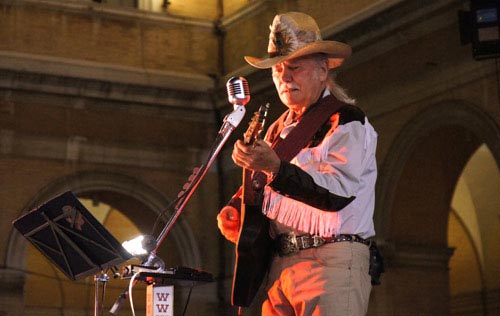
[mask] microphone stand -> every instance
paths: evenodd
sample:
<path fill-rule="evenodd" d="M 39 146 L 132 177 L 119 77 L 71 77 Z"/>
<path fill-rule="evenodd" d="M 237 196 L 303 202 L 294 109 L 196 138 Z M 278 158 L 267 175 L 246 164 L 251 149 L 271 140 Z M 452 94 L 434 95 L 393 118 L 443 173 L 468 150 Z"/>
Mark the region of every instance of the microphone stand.
<path fill-rule="evenodd" d="M 246 111 L 244 106 L 235 105 L 235 110 L 226 116 L 217 136 L 214 144 L 206 162 L 199 168 L 194 170 L 193 175 L 185 185 L 187 188 L 179 193 L 180 199 L 175 207 L 175 212 L 165 226 L 159 235 L 156 240 L 157 244 L 152 253 L 155 253 L 173 226 L 179 215 L 180 215 L 188 201 L 215 160 L 218 154 L 232 132 L 238 125 L 241 121 Z"/>
<path fill-rule="evenodd" d="M 244 105 L 234 104 L 234 110 L 226 116 L 220 129 L 207 159 L 207 161 L 198 168 L 195 168 L 194 172 L 178 195 L 179 200 L 174 208 L 174 212 L 156 239 L 156 246 L 150 253 L 144 264 L 145 266 L 149 266 L 160 259 L 156 257 L 156 252 L 172 228 L 179 216 L 181 214 L 190 198 L 201 182 L 212 165 L 221 149 L 228 139 L 231 134 L 243 119 L 246 111 Z M 128 286 L 117 299 L 109 312 L 113 315 L 117 315 L 123 301 L 128 294 Z M 160 266 L 160 270 L 165 267 Z"/>

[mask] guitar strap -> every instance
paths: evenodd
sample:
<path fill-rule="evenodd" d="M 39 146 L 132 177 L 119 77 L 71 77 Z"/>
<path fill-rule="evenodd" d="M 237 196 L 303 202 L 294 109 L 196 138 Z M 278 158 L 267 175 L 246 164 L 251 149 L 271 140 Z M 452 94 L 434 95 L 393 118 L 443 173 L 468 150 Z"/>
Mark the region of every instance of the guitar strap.
<path fill-rule="evenodd" d="M 332 95 L 328 95 L 315 103 L 305 112 L 302 118 L 284 139 L 279 136 L 284 124 L 283 123 L 286 117 L 286 113 L 279 118 L 272 132 L 272 147 L 280 159 L 287 162 L 293 159 L 299 153 L 301 149 L 305 147 L 322 125 L 345 104 Z M 255 172 L 253 176 L 252 185 L 253 189 L 262 190 L 267 180 L 267 176 L 262 172 Z M 253 204 L 257 204 L 261 201 L 254 200 Z"/>
<path fill-rule="evenodd" d="M 317 102 L 306 112 L 295 128 L 294 127 L 284 140 L 279 136 L 280 130 L 278 132 L 273 143 L 273 148 L 279 157 L 285 161 L 289 161 L 299 153 L 308 143 L 321 126 L 335 113 L 345 104 L 337 99 L 332 95 L 328 95 Z"/>

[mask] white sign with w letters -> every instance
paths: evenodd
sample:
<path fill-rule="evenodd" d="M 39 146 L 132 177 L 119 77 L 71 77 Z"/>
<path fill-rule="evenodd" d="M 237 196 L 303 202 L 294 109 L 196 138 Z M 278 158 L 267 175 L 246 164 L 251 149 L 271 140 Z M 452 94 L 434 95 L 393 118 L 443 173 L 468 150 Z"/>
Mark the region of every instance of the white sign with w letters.
<path fill-rule="evenodd" d="M 173 307 L 174 309 L 174 303 L 173 299 L 174 295 L 174 286 L 163 286 L 147 285 L 146 310 L 146 316 L 174 316 Z"/>

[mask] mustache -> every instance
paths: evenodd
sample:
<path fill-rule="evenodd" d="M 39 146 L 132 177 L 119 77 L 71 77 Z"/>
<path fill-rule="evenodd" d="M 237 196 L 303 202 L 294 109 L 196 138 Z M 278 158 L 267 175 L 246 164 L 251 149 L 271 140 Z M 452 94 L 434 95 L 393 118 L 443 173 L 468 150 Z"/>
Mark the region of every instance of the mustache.
<path fill-rule="evenodd" d="M 282 93 L 284 91 L 288 91 L 298 89 L 300 88 L 296 85 L 292 84 L 288 84 L 281 87 L 281 89 Z"/>

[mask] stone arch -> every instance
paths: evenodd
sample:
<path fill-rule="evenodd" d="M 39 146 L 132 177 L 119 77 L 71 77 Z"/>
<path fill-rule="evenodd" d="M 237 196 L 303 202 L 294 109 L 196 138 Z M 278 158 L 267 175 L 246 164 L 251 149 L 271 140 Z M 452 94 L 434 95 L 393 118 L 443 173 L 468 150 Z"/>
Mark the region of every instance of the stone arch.
<path fill-rule="evenodd" d="M 380 169 L 380 174 L 377 186 L 377 206 L 375 221 L 378 237 L 387 261 L 387 268 L 382 285 L 387 290 L 398 288 L 390 297 L 384 297 L 382 304 L 376 304 L 382 313 L 394 313 L 404 306 L 412 306 L 412 313 L 422 315 L 448 315 L 450 311 L 449 281 L 449 260 L 454 251 L 448 247 L 447 236 L 451 201 L 459 178 L 463 169 L 472 155 L 481 144 L 486 144 L 492 153 L 497 164 L 500 160 L 499 128 L 491 117 L 477 106 L 461 101 L 448 101 L 431 105 L 409 120 L 405 126 L 396 137 Z M 417 294 L 419 297 L 418 302 L 414 301 Z"/>
<path fill-rule="evenodd" d="M 101 199 L 111 195 L 115 198 L 106 202 L 111 205 L 116 204 L 117 198 L 123 198 L 146 211 L 150 212 L 152 218 L 161 213 L 170 202 L 162 193 L 138 179 L 124 174 L 95 171 L 85 171 L 58 179 L 41 190 L 23 209 L 23 214 L 49 200 L 55 196 L 69 190 L 80 196 L 94 198 L 97 194 Z M 201 254 L 192 230 L 187 222 L 179 218 L 170 233 L 181 261 L 180 265 L 197 267 L 201 265 Z M 25 251 L 27 243 L 24 238 L 15 230 L 9 240 L 6 262 L 8 268 L 23 268 Z M 128 208 L 125 214 L 133 219 L 139 215 L 135 214 Z"/>
<path fill-rule="evenodd" d="M 461 101 L 448 101 L 430 106 L 408 122 L 395 139 L 381 168 L 378 186 L 377 209 L 375 221 L 379 237 L 385 239 L 394 237 L 394 221 L 390 221 L 397 215 L 394 211 L 398 198 L 397 194 L 403 189 L 412 191 L 416 193 L 425 191 L 425 183 L 412 183 L 413 179 L 403 178 L 408 175 L 424 174 L 428 171 L 419 169 L 421 155 L 416 152 L 423 147 L 427 150 L 436 149 L 432 152 L 426 152 L 426 160 L 448 160 L 444 177 L 448 186 L 442 198 L 451 198 L 456 180 L 468 159 L 481 143 L 485 143 L 493 154 L 497 163 L 500 161 L 500 145 L 498 141 L 500 134 L 500 130 L 492 118 L 479 108 L 471 104 Z M 448 215 L 449 203 L 442 211 Z M 433 165 L 433 170 L 442 166 Z M 408 174 L 409 169 L 414 169 L 413 173 Z M 442 238 L 446 230 L 444 224 Z"/>

